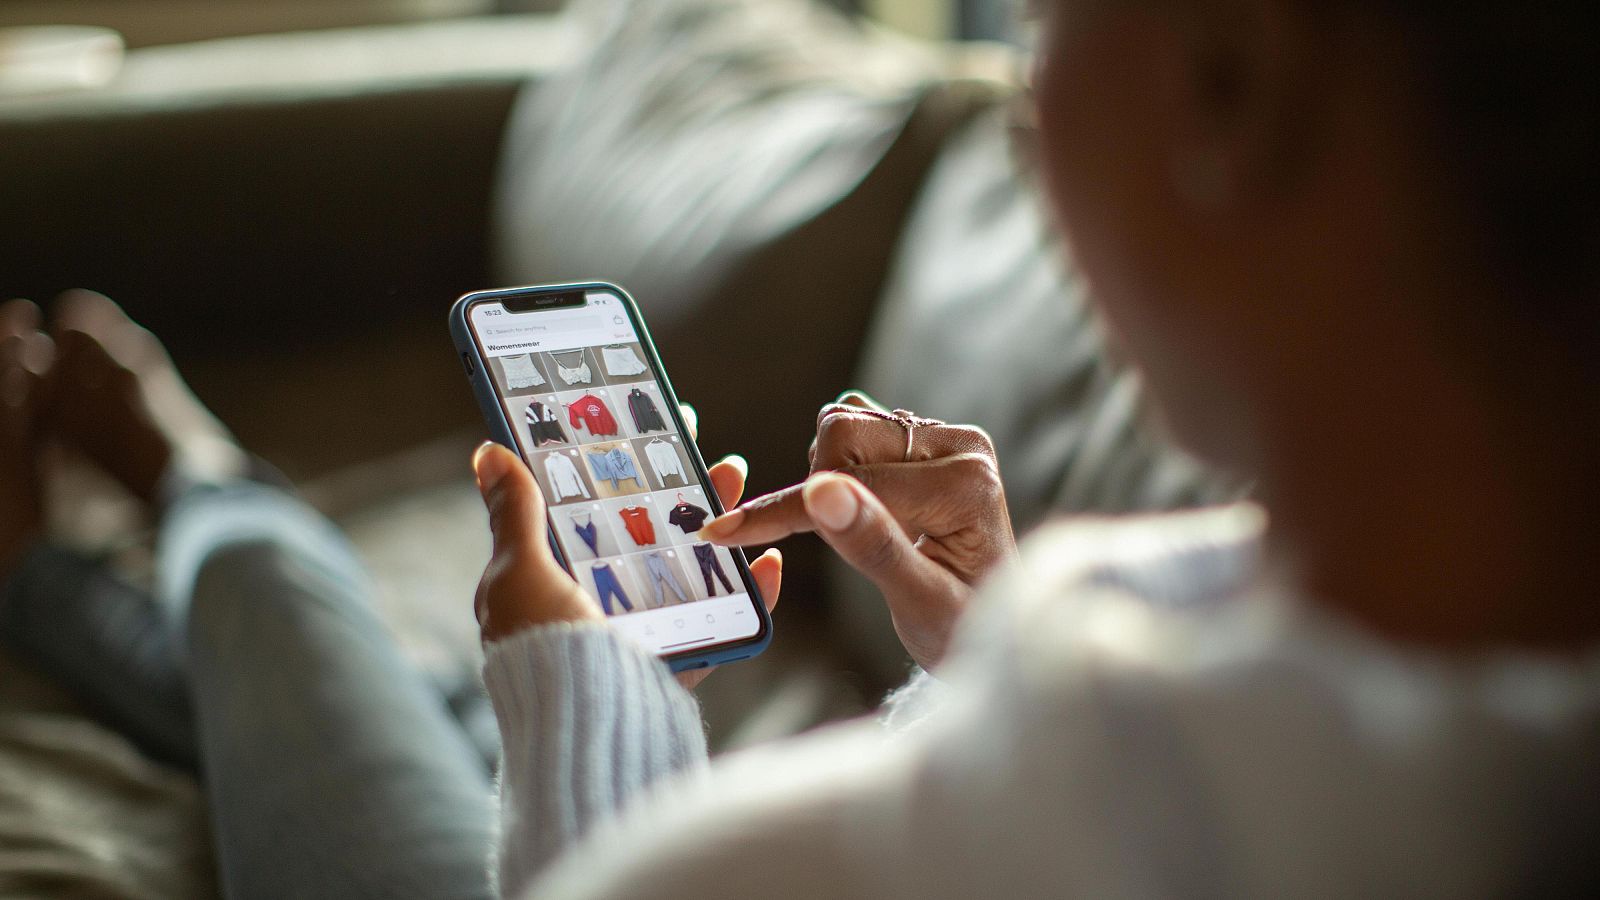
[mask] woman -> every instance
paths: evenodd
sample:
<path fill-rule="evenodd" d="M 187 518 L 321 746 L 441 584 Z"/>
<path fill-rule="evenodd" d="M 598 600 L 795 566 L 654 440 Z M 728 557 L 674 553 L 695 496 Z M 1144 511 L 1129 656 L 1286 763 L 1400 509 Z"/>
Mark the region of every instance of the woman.
<path fill-rule="evenodd" d="M 1576 3 L 1057 0 L 1047 12 L 1037 88 L 1041 165 L 1059 221 L 1113 328 L 1181 442 L 1213 463 L 1258 478 L 1261 504 L 1134 521 L 1048 526 L 1016 566 L 997 473 L 982 434 L 878 410 L 860 396 L 823 408 L 808 482 L 747 504 L 707 527 L 713 540 L 744 545 L 812 529 L 879 585 L 908 651 L 939 680 L 921 676 L 890 705 L 889 732 L 857 723 L 712 766 L 608 817 L 641 782 L 701 763 L 695 746 L 640 753 L 628 736 L 694 730 L 688 708 L 575 703 L 587 680 L 627 668 L 630 653 L 547 557 L 534 483 L 510 453 L 486 446 L 474 461 L 496 522 L 497 548 L 478 599 L 490 652 L 486 670 L 508 749 L 502 785 L 501 889 L 540 897 L 1485 894 L 1593 889 L 1592 837 L 1600 814 L 1600 606 L 1587 561 L 1598 554 L 1595 390 L 1600 383 L 1595 249 L 1600 248 L 1600 75 L 1592 64 L 1595 25 Z M 665 691 L 665 672 L 632 666 L 642 677 L 619 692 Z M 550 724 L 556 710 L 575 710 L 591 740 Z"/>
<path fill-rule="evenodd" d="M 496 541 L 476 602 L 488 650 L 485 674 L 503 737 L 498 839 L 481 804 L 489 783 L 354 600 L 358 582 L 336 542 L 275 493 L 246 486 L 173 488 L 170 445 L 129 473 L 155 501 L 169 495 L 162 565 L 189 635 L 185 655 L 226 884 L 232 895 L 481 895 L 471 853 L 496 841 L 499 894 L 522 897 L 1242 895 L 1555 893 L 1596 887 L 1592 850 L 1600 759 L 1600 621 L 1585 560 L 1595 556 L 1594 274 L 1597 110 L 1593 26 L 1575 3 L 1404 3 L 1399 0 L 1056 0 L 1036 75 L 1042 165 L 1063 232 L 1177 437 L 1212 462 L 1259 478 L 1261 503 L 1167 517 L 1048 525 L 1016 554 L 992 452 L 981 432 L 883 409 L 857 394 L 822 409 L 810 480 L 738 508 L 706 528 L 711 540 L 744 545 L 812 529 L 881 588 L 903 642 L 925 671 L 891 700 L 884 723 L 854 723 L 707 764 L 696 706 L 663 666 L 616 636 L 549 554 L 536 484 L 515 455 L 487 444 L 473 458 Z M 8 412 L 107 383 L 105 353 L 66 350 L 42 382 L 28 310 L 6 310 Z M 42 550 L 0 552 L 22 560 L 1 616 L 38 607 Z M 78 323 L 61 335 L 93 349 L 127 328 Z M 770 601 L 780 573 L 770 554 L 753 566 Z M 714 471 L 725 499 L 743 488 L 737 463 Z"/>

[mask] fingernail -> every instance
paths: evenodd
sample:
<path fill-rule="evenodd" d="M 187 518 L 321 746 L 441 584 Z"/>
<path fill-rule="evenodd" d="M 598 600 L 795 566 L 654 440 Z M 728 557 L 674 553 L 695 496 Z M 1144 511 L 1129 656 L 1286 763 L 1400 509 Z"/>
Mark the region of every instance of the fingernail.
<path fill-rule="evenodd" d="M 731 454 L 724 457 L 720 462 L 735 466 L 743 474 L 748 476 L 749 470 L 748 461 L 740 455 L 736 454 Z"/>
<path fill-rule="evenodd" d="M 701 530 L 701 536 L 709 538 L 715 538 L 729 535 L 738 529 L 745 517 L 744 509 L 735 509 L 705 523 Z"/>
<path fill-rule="evenodd" d="M 845 481 L 843 476 L 824 474 L 810 477 L 802 492 L 806 508 L 814 520 L 823 527 L 831 531 L 840 531 L 850 526 L 858 515 L 860 504 L 853 490 Z"/>
<path fill-rule="evenodd" d="M 508 462 L 504 453 L 491 452 L 496 445 L 490 442 L 485 442 L 474 452 L 473 466 L 480 491 L 486 493 L 492 490 L 505 476 L 509 470 Z"/>

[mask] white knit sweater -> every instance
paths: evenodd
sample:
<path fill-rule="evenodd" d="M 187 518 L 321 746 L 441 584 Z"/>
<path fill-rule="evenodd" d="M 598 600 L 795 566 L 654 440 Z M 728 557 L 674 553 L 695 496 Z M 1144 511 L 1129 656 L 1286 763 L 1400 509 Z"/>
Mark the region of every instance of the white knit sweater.
<path fill-rule="evenodd" d="M 1482 896 L 1532 893 L 1596 873 L 1591 836 L 1600 831 L 1600 653 L 1568 663 L 1513 655 L 1463 660 L 1397 650 L 1274 592 L 1255 564 L 1260 512 L 1240 506 L 1200 513 L 1047 527 L 1024 547 L 1024 562 L 981 594 L 938 681 L 923 675 L 892 699 L 883 722 L 854 722 L 707 764 L 697 708 L 659 663 L 599 626 L 541 628 L 493 647 L 485 671 L 505 740 L 499 875 L 504 895 L 529 898 L 880 898 L 1228 896 Z"/>

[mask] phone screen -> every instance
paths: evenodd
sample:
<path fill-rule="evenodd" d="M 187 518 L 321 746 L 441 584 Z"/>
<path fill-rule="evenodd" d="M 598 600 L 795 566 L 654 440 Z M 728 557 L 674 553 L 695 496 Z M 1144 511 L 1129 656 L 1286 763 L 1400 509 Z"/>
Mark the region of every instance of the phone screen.
<path fill-rule="evenodd" d="M 582 305 L 514 312 L 496 299 L 473 303 L 466 318 L 520 452 L 544 492 L 554 536 L 580 585 L 623 633 L 661 655 L 694 651 L 751 638 L 762 630 L 746 566 L 728 549 L 697 539 L 701 524 L 721 511 L 651 353 L 643 341 L 629 304 L 610 291 L 587 290 Z"/>

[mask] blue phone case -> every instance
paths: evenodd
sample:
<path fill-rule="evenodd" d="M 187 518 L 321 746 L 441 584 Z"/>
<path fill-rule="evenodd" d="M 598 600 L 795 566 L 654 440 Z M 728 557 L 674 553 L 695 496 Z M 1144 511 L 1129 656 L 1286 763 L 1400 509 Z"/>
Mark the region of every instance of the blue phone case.
<path fill-rule="evenodd" d="M 478 301 L 522 297 L 535 294 L 594 290 L 612 293 L 621 301 L 631 319 L 652 369 L 658 376 L 668 414 L 681 434 L 689 435 L 680 413 L 678 402 L 635 301 L 619 286 L 603 282 L 582 282 L 478 291 L 463 295 L 453 305 L 449 314 L 449 328 L 456 352 L 460 354 L 474 394 L 482 412 L 492 440 L 520 454 L 507 417 L 488 374 L 488 367 L 469 331 L 467 309 Z M 662 657 L 674 672 L 722 664 L 752 657 L 766 649 L 772 638 L 772 621 L 749 570 L 747 559 L 740 548 L 730 548 L 736 569 L 755 602 L 761 626 L 756 635 L 735 644 Z M 707 469 L 696 444 L 687 440 L 686 449 L 715 515 L 726 511 L 710 485 Z M 549 530 L 551 550 L 570 575 L 573 568 L 554 536 L 553 525 Z"/>

